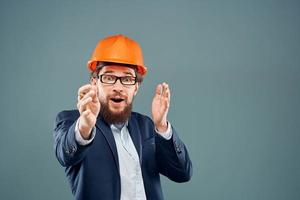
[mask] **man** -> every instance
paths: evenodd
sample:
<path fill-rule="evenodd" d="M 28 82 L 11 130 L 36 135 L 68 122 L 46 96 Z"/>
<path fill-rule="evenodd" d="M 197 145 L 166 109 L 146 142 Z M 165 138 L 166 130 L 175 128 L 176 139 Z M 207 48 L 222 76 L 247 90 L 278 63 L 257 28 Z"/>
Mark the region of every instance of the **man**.
<path fill-rule="evenodd" d="M 189 181 L 192 175 L 192 164 L 185 146 L 178 136 L 175 130 L 167 120 L 167 116 L 170 103 L 170 90 L 168 84 L 164 83 L 158 85 L 152 102 L 152 120 L 147 116 L 131 111 L 134 97 L 137 93 L 143 77 L 148 69 L 144 66 L 141 48 L 134 40 L 122 35 L 116 35 L 105 38 L 99 42 L 88 64 L 91 75 L 90 83 L 79 88 L 77 106 L 78 110 L 64 111 L 60 112 L 56 118 L 54 133 L 55 153 L 60 164 L 65 167 L 66 175 L 70 183 L 72 192 L 76 199 L 90 200 L 158 200 L 163 199 L 159 173 L 176 182 L 184 182 Z"/>

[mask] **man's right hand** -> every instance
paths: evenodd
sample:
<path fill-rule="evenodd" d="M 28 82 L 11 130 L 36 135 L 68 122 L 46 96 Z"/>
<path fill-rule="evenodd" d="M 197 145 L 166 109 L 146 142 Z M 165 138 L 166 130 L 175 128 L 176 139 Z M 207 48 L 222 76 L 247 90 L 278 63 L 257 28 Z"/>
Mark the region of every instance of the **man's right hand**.
<path fill-rule="evenodd" d="M 91 134 L 91 132 L 96 123 L 97 117 L 100 111 L 100 103 L 98 97 L 97 91 L 98 91 L 96 86 L 94 85 L 88 84 L 79 88 L 78 93 L 78 98 L 77 107 L 80 113 L 79 123 L 78 125 L 79 131 L 83 139 L 89 139 Z"/>

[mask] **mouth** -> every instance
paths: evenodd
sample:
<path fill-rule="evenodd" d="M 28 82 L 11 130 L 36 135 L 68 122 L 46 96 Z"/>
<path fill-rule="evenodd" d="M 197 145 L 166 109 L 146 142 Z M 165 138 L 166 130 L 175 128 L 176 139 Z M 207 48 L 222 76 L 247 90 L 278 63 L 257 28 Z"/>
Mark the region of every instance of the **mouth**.
<path fill-rule="evenodd" d="M 114 97 L 109 99 L 115 103 L 120 103 L 124 101 L 124 99 L 119 97 Z"/>

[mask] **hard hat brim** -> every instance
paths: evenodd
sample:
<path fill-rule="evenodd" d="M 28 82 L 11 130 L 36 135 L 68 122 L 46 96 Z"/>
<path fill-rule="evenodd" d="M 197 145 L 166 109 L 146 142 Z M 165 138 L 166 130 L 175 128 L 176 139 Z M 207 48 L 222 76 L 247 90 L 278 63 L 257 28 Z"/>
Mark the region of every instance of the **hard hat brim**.
<path fill-rule="evenodd" d="M 87 62 L 87 67 L 90 72 L 94 72 L 96 70 L 97 66 L 97 64 L 99 61 L 92 60 Z M 143 76 L 145 76 L 147 72 L 147 67 L 143 66 L 137 65 L 137 72 Z M 112 63 L 128 64 L 132 64 L 130 63 L 120 62 L 116 62 L 115 61 Z M 111 61 L 102 61 L 101 59 L 101 62 L 113 62 Z"/>

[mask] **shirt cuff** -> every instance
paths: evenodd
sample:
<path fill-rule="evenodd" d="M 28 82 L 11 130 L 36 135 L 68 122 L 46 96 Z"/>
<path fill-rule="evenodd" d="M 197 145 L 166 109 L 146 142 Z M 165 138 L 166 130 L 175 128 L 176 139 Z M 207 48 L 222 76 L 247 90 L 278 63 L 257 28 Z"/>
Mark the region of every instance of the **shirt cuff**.
<path fill-rule="evenodd" d="M 81 135 L 79 129 L 79 118 L 76 123 L 75 130 L 75 138 L 76 140 L 79 144 L 84 146 L 87 145 L 92 142 L 95 136 L 96 132 L 96 131 L 95 127 L 93 127 L 91 136 L 89 140 L 85 140 Z"/>
<path fill-rule="evenodd" d="M 167 124 L 167 130 L 164 132 L 159 132 L 155 126 L 155 131 L 161 136 L 165 139 L 168 140 L 170 140 L 172 137 L 172 130 L 171 125 L 168 121 Z"/>

